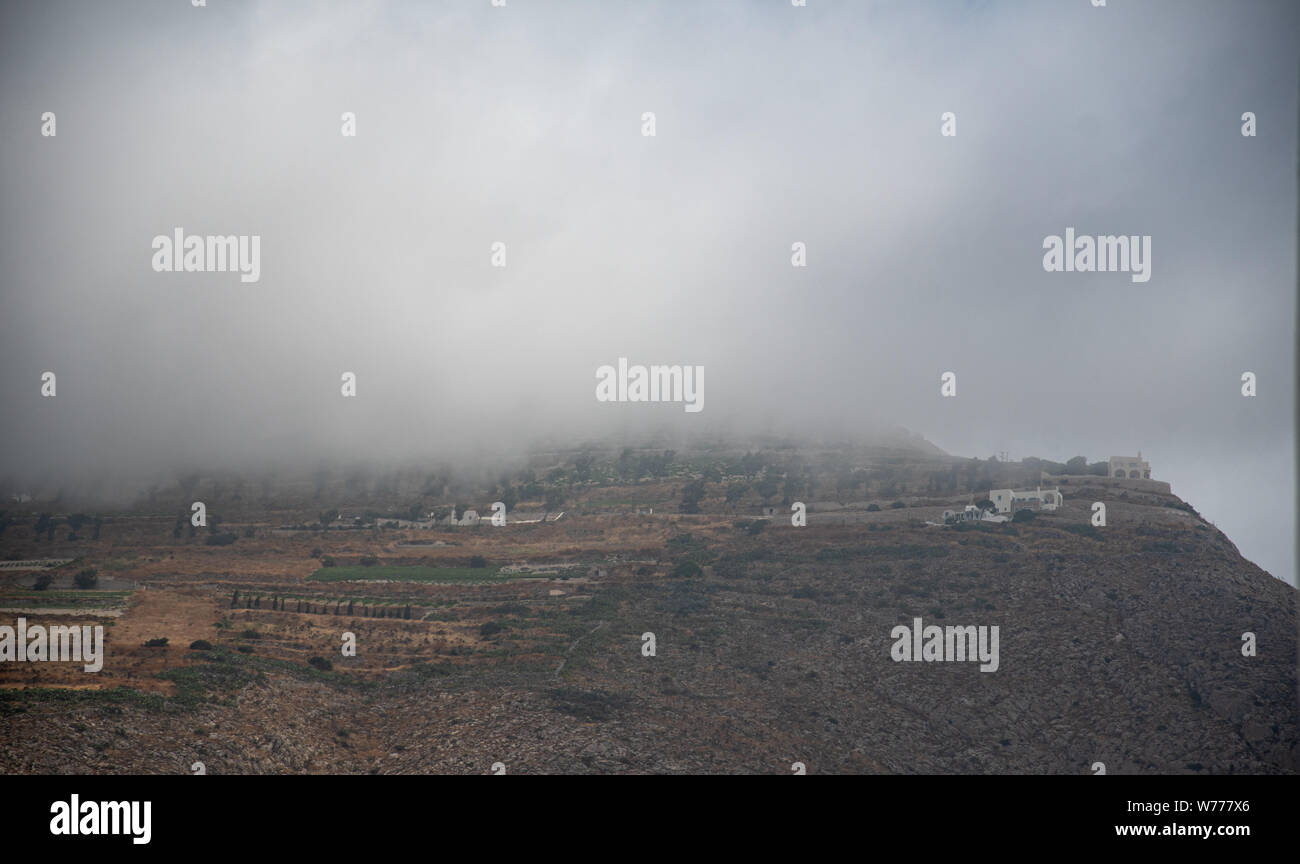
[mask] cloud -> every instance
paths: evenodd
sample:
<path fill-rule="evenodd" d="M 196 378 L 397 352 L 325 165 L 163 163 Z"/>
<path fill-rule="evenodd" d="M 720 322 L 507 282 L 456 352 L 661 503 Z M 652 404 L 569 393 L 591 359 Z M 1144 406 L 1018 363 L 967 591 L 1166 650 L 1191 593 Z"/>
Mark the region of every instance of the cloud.
<path fill-rule="evenodd" d="M 901 423 L 958 455 L 1108 456 L 1143 449 L 1157 472 L 1277 576 L 1294 581 L 1295 203 L 1297 10 L 1290 4 L 968 4 L 666 4 L 626 9 L 622 4 L 275 4 L 6 6 L 2 31 L 4 316 L 0 316 L 1 473 L 16 477 L 146 472 L 161 464 L 312 463 L 364 453 L 416 458 L 524 447 L 532 438 L 617 434 L 650 421 L 663 428 L 805 432 Z M 594 370 L 623 356 L 640 363 L 705 364 L 708 410 L 623 413 L 594 401 Z M 247 286 L 224 274 L 153 274 L 150 238 L 180 226 L 191 232 L 262 235 L 262 280 Z M 1072 226 L 1082 233 L 1152 235 L 1152 278 L 1042 271 L 1041 238 Z M 1243 400 L 1236 381 L 1247 368 L 1260 376 L 1260 396 Z M 959 397 L 938 399 L 938 375 L 958 372 Z M 39 373 L 59 373 L 59 397 L 40 399 Z M 338 396 L 343 371 L 358 375 L 358 399 Z M 58 137 L 39 137 L 38 117 L 56 111 Z M 807 243 L 808 268 L 790 267 L 792 242 Z M 358 137 L 340 136 L 341 112 L 356 112 Z M 1257 113 L 1259 136 L 1242 138 L 1239 116 Z M 939 135 L 941 112 L 956 113 L 958 136 Z M 506 243 L 508 267 L 489 265 L 493 242 Z M 640 136 L 642 112 L 656 112 L 657 136 Z"/>

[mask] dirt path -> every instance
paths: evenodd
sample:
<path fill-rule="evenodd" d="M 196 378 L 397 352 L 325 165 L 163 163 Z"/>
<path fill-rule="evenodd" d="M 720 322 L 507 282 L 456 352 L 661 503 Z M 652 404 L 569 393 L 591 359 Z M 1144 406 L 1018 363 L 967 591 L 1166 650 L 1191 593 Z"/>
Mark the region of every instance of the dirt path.
<path fill-rule="evenodd" d="M 566 657 L 561 660 L 554 673 L 557 677 L 567 663 L 568 657 L 576 647 L 582 640 L 595 633 L 606 626 L 608 622 L 602 620 L 588 633 L 580 637 L 571 644 L 565 652 Z"/>

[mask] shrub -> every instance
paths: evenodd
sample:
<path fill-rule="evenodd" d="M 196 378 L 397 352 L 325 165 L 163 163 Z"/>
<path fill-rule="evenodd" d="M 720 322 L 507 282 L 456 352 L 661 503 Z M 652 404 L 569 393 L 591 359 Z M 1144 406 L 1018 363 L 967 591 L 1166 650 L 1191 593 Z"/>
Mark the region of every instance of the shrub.
<path fill-rule="evenodd" d="M 320 558 L 322 554 L 322 550 L 319 546 L 312 549 L 310 554 L 312 558 Z"/>
<path fill-rule="evenodd" d="M 941 558 L 949 556 L 948 547 L 940 546 L 924 546 L 916 544 L 889 544 L 885 545 L 835 547 L 823 548 L 814 555 L 815 559 L 820 562 L 848 560 L 865 557 L 894 557 L 908 559 Z"/>
<path fill-rule="evenodd" d="M 1101 542 L 1105 542 L 1105 535 L 1094 526 L 1086 523 L 1084 524 L 1070 524 L 1061 526 L 1063 530 L 1086 537 Z"/>
<path fill-rule="evenodd" d="M 485 623 L 479 628 L 480 636 L 485 637 L 489 637 L 498 633 L 503 629 L 501 625 L 493 620 Z"/>
<path fill-rule="evenodd" d="M 679 507 L 679 512 L 691 514 L 700 512 L 699 502 L 706 492 L 704 482 L 700 479 L 695 479 L 685 484 L 683 488 L 683 497 Z"/>
<path fill-rule="evenodd" d="M 720 558 L 714 565 L 714 573 L 723 578 L 743 578 L 749 574 L 749 564 L 743 557 L 727 555 Z"/>
<path fill-rule="evenodd" d="M 254 652 L 253 646 L 245 645 L 238 645 L 237 650 L 242 653 L 250 654 Z"/>
<path fill-rule="evenodd" d="M 841 560 L 848 560 L 852 558 L 853 554 L 852 550 L 845 548 L 824 548 L 819 550 L 815 555 L 815 559 L 820 562 L 836 561 Z"/>
<path fill-rule="evenodd" d="M 378 558 L 373 555 L 363 555 L 359 560 L 360 566 L 370 567 L 376 565 L 378 562 Z"/>
<path fill-rule="evenodd" d="M 487 565 L 486 559 L 480 555 L 475 555 L 470 558 L 469 566 L 472 568 L 485 568 Z"/>
<path fill-rule="evenodd" d="M 1029 522 L 1036 518 L 1036 515 L 1034 511 L 1027 509 L 1022 509 L 1015 512 L 1012 519 L 1012 523 L 1018 523 Z"/>
<path fill-rule="evenodd" d="M 238 539 L 236 534 L 232 533 L 224 533 L 220 534 L 214 534 L 205 539 L 205 544 L 212 546 L 225 546 L 233 544 Z"/>
<path fill-rule="evenodd" d="M 659 610 L 679 616 L 685 616 L 708 611 L 711 604 L 709 596 L 713 591 L 714 586 L 698 581 L 685 581 L 672 583 L 667 595 L 659 603 Z"/>
<path fill-rule="evenodd" d="M 97 571 L 91 567 L 78 572 L 74 578 L 74 583 L 77 588 L 84 589 L 90 589 L 95 587 L 98 581 Z"/>
<path fill-rule="evenodd" d="M 901 509 L 906 507 L 905 502 L 898 500 L 893 502 L 890 506 L 894 509 Z"/>
<path fill-rule="evenodd" d="M 604 722 L 614 718 L 617 712 L 626 706 L 628 701 L 626 697 L 600 690 L 586 691 L 574 688 L 559 688 L 548 693 L 555 710 L 586 722 Z"/>
<path fill-rule="evenodd" d="M 670 575 L 675 578 L 699 578 L 702 574 L 702 569 L 696 562 L 689 560 L 684 560 L 675 566 Z"/>
<path fill-rule="evenodd" d="M 333 667 L 332 662 L 328 659 L 317 656 L 313 656 L 308 661 L 308 665 L 321 671 L 332 671 Z"/>
<path fill-rule="evenodd" d="M 321 561 L 323 567 L 335 567 L 335 560 L 330 556 L 324 556 Z"/>
<path fill-rule="evenodd" d="M 866 508 L 868 512 L 878 512 L 882 509 L 878 504 L 872 503 Z"/>
<path fill-rule="evenodd" d="M 46 573 L 37 576 L 37 577 L 32 588 L 37 591 L 43 591 L 49 588 L 53 581 L 53 575 Z"/>
<path fill-rule="evenodd" d="M 209 641 L 201 639 L 193 641 L 189 646 L 191 650 L 211 650 L 213 646 Z"/>
<path fill-rule="evenodd" d="M 169 641 L 167 637 L 156 638 L 150 639 L 143 643 L 145 647 L 165 647 Z"/>

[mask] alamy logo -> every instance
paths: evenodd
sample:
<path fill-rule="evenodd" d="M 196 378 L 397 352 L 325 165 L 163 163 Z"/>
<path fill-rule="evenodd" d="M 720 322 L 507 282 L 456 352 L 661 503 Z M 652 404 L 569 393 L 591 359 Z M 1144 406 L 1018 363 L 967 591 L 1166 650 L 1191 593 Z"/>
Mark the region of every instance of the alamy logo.
<path fill-rule="evenodd" d="M 53 815 L 50 824 L 50 832 L 54 835 L 112 835 L 129 834 L 136 845 L 149 844 L 151 837 L 151 802 L 120 801 L 116 802 L 100 801 L 81 802 L 78 795 L 72 794 L 69 802 L 57 801 L 52 804 L 50 810 Z"/>
<path fill-rule="evenodd" d="M 1046 251 L 1043 260 L 1043 269 L 1049 272 L 1132 272 L 1131 281 L 1138 283 L 1146 283 L 1151 277 L 1151 235 L 1108 235 L 1095 237 L 1084 235 L 1076 238 L 1074 227 L 1067 227 L 1064 238 L 1058 235 L 1047 235 L 1041 244 Z"/>
<path fill-rule="evenodd" d="M 19 617 L 16 628 L 6 625 L 0 625 L 0 662 L 84 662 L 83 670 L 87 672 L 99 672 L 103 664 L 103 626 L 57 626 L 47 627 L 40 625 L 27 626 L 26 619 Z"/>
<path fill-rule="evenodd" d="M 922 619 L 918 617 L 913 619 L 913 628 L 898 624 L 891 632 L 891 638 L 897 640 L 890 651 L 894 662 L 913 661 L 944 661 L 949 662 L 980 661 L 980 672 L 996 672 L 999 666 L 999 626 L 941 626 L 936 625 L 922 626 Z"/>
<path fill-rule="evenodd" d="M 619 357 L 617 368 L 607 365 L 599 367 L 596 371 L 598 382 L 595 392 L 596 399 L 601 402 L 685 402 L 684 409 L 688 414 L 704 410 L 704 366 L 629 366 L 627 358 Z"/>
<path fill-rule="evenodd" d="M 185 236 L 183 228 L 176 227 L 173 236 L 157 235 L 152 242 L 153 254 L 152 267 L 155 272 L 239 272 L 241 283 L 257 283 L 260 278 L 260 235 L 195 235 Z"/>

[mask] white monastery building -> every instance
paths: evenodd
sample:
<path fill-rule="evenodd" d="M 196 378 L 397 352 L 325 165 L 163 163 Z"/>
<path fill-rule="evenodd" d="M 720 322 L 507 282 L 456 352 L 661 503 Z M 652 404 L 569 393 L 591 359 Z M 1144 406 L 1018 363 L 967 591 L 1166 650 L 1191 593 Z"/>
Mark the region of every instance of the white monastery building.
<path fill-rule="evenodd" d="M 1151 479 L 1151 471 L 1149 463 L 1142 459 L 1139 449 L 1137 457 L 1112 456 L 1109 460 L 1108 476 L 1113 478 L 1136 479 Z"/>
<path fill-rule="evenodd" d="M 998 513 L 1012 513 L 1017 510 L 1026 509 L 1053 511 L 1059 508 L 1063 502 L 1063 497 L 1058 490 L 1017 491 L 1009 489 L 990 490 L 989 497 Z"/>

